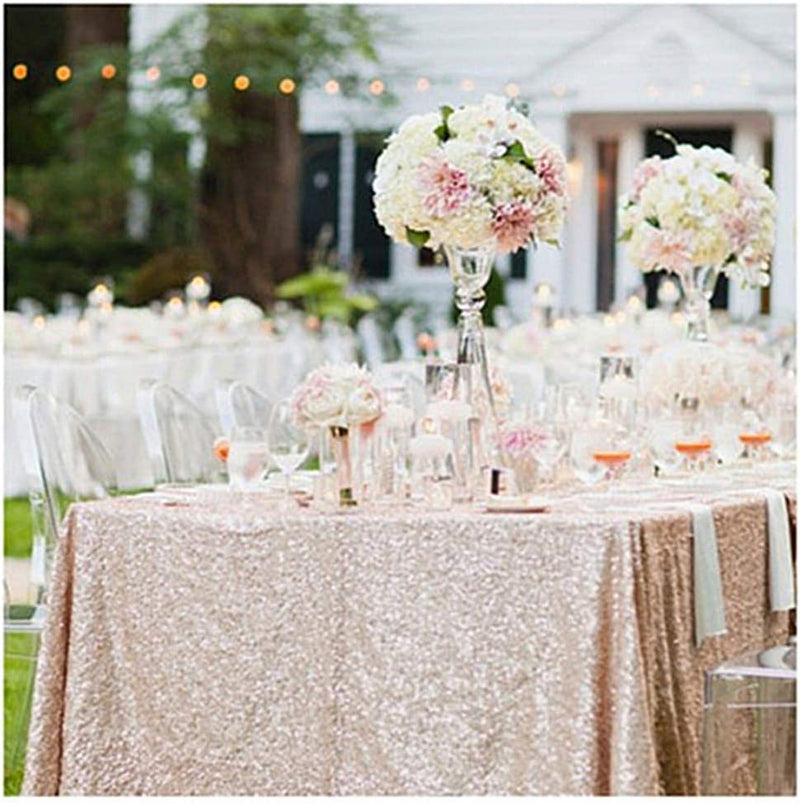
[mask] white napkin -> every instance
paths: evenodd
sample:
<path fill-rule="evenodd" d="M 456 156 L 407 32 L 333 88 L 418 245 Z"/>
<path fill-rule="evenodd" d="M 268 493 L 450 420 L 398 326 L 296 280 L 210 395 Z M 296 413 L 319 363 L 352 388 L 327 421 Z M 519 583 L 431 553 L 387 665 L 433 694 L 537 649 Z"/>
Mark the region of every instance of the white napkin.
<path fill-rule="evenodd" d="M 718 557 L 717 542 L 712 510 L 708 505 L 692 505 L 690 509 L 693 521 L 694 544 L 693 549 L 694 583 L 695 635 L 697 647 L 701 645 L 704 638 L 722 634 L 727 632 L 724 601 Z"/>
<path fill-rule="evenodd" d="M 766 498 L 768 533 L 768 547 L 770 594 L 771 609 L 776 612 L 795 608 L 795 599 L 793 571 L 788 514 L 783 493 L 775 489 L 762 489 Z"/>

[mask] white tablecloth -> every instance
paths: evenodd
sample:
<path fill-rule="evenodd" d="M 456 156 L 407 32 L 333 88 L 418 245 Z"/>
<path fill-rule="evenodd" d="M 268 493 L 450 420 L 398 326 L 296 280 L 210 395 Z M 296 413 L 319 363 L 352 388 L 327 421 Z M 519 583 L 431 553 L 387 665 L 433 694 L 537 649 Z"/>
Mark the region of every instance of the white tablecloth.
<path fill-rule="evenodd" d="M 113 354 L 81 359 L 44 357 L 27 354 L 7 354 L 5 362 L 5 404 L 4 433 L 5 497 L 23 495 L 27 490 L 14 429 L 11 402 L 15 388 L 23 384 L 35 384 L 75 407 L 99 434 L 115 460 L 120 486 L 124 488 L 144 487 L 152 482 L 152 474 L 145 450 L 136 410 L 136 389 L 141 379 L 154 378 L 168 382 L 201 406 L 217 426 L 214 393 L 215 382 L 226 379 L 237 379 L 245 382 L 272 398 L 278 399 L 289 393 L 309 368 L 325 356 L 280 339 L 269 337 L 255 337 L 236 344 L 213 345 Z"/>

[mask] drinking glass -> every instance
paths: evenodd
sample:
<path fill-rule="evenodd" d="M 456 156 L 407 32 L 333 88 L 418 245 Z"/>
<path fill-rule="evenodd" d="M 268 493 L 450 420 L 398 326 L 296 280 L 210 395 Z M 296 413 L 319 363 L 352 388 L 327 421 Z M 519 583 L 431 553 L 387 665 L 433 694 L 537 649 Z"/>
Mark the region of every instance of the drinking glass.
<path fill-rule="evenodd" d="M 610 419 L 600 418 L 579 426 L 573 434 L 570 456 L 574 471 L 580 480 L 589 486 L 603 480 L 616 481 L 621 477 L 634 452 L 631 434 L 623 427 Z"/>
<path fill-rule="evenodd" d="M 239 491 L 250 491 L 256 489 L 260 486 L 268 467 L 270 455 L 267 432 L 263 428 L 235 427 L 231 432 L 227 462 L 230 488 Z"/>
<path fill-rule="evenodd" d="M 768 427 L 755 410 L 747 409 L 742 415 L 739 439 L 743 447 L 745 459 L 751 461 L 761 461 L 769 457 L 769 446 L 772 439 L 772 435 Z"/>
<path fill-rule="evenodd" d="M 676 474 L 682 466 L 683 458 L 680 452 L 676 450 L 676 444 L 680 437 L 680 422 L 675 418 L 670 416 L 655 420 L 651 426 L 649 443 L 653 454 L 654 462 L 660 476 L 667 476 Z"/>
<path fill-rule="evenodd" d="M 275 405 L 270 418 L 268 438 L 269 448 L 272 459 L 283 475 L 285 480 L 285 493 L 284 502 L 287 507 L 291 507 L 290 486 L 291 476 L 306 459 L 309 453 L 310 441 L 310 434 L 308 430 L 295 424 L 293 420 L 290 400 L 286 399 Z"/>
<path fill-rule="evenodd" d="M 779 458 L 784 459 L 791 457 L 796 448 L 796 408 L 793 403 L 781 402 L 772 406 L 766 415 L 766 422 L 772 434 L 772 439 L 770 443 L 770 448 Z"/>
<path fill-rule="evenodd" d="M 540 475 L 542 479 L 542 485 L 551 490 L 555 483 L 555 470 L 560 460 L 566 451 L 566 441 L 563 429 L 553 422 L 538 422 L 537 426 L 541 436 L 533 451 L 534 457 L 540 470 Z"/>

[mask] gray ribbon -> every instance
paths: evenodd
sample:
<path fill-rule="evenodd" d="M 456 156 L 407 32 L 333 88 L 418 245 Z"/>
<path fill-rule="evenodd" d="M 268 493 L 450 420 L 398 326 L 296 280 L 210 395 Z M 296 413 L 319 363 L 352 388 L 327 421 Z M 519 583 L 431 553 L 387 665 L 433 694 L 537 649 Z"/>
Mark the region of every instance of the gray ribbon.
<path fill-rule="evenodd" d="M 762 489 L 766 499 L 768 534 L 768 547 L 770 594 L 771 609 L 776 612 L 795 608 L 795 595 L 788 514 L 783 493 L 774 489 Z"/>
<path fill-rule="evenodd" d="M 712 511 L 710 507 L 705 505 L 693 505 L 690 509 L 692 515 L 694 540 L 693 549 L 695 633 L 696 643 L 699 648 L 704 638 L 725 633 L 727 629 L 716 535 Z"/>

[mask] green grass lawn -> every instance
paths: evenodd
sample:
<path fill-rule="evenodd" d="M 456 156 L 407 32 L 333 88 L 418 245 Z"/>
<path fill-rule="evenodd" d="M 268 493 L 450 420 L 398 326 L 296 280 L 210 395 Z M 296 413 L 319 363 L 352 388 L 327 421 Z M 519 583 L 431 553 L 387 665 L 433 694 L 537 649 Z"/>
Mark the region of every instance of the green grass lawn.
<path fill-rule="evenodd" d="M 26 686 L 33 669 L 33 661 L 23 657 L 32 651 L 31 636 L 23 634 L 10 634 L 4 637 L 4 791 L 6 795 L 18 795 L 21 787 L 24 761 L 24 750 L 20 750 L 18 756 L 14 756 L 14 734 L 25 699 Z M 4 499 L 4 556 L 9 557 L 28 557 L 31 547 L 31 526 L 28 499 Z"/>

